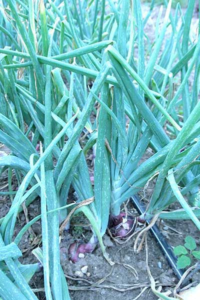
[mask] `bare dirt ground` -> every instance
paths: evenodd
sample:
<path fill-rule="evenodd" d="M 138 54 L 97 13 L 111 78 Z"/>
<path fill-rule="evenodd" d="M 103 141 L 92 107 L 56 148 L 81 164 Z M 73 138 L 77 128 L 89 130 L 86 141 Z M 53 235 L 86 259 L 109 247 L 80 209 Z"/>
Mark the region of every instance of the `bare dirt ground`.
<path fill-rule="evenodd" d="M 139 299 L 146 299 L 151 300 L 158 299 L 152 292 L 150 286 L 150 282 L 147 271 L 145 244 L 139 253 L 134 252 L 135 237 L 131 238 L 128 242 L 120 240 L 115 241 L 107 233 L 104 238 L 104 243 L 110 258 L 116 264 L 112 266 L 106 261 L 99 246 L 95 250 L 92 254 L 87 254 L 75 264 L 68 260 L 68 246 L 76 241 L 81 242 L 87 242 L 91 234 L 90 226 L 85 221 L 83 217 L 79 216 L 72 219 L 70 232 L 64 232 L 61 238 L 60 251 L 62 266 L 67 279 L 72 300 L 93 300 L 122 299 L 128 300 Z M 157 283 L 157 287 L 162 287 L 162 291 L 166 291 L 170 290 L 172 292 L 178 281 L 173 271 L 168 264 L 160 249 L 152 235 L 148 232 L 148 262 L 152 275 Z M 180 244 L 184 244 L 184 238 L 188 235 L 192 235 L 196 240 L 198 245 L 200 244 L 199 233 L 193 224 L 189 221 L 166 221 L 160 223 L 159 227 L 169 244 L 174 247 Z M 40 222 L 37 222 L 32 228 L 36 238 L 28 232 L 25 234 L 19 246 L 23 253 L 23 259 L 20 261 L 24 264 L 38 262 L 32 253 L 33 249 L 41 245 L 41 231 Z M 41 291 L 37 295 L 41 300 L 45 298 L 44 293 L 40 290 L 44 288 L 42 270 L 36 273 L 31 281 L 31 286 Z M 39 214 L 39 207 L 40 203 L 39 200 L 31 204 L 28 210 L 30 219 Z M 21 213 L 16 228 L 17 232 L 25 223 L 25 218 L 23 213 Z M 0 201 L 0 218 L 4 215 L 7 209 Z M 128 206 L 129 213 L 133 215 L 136 213 L 131 203 Z M 194 279 L 198 280 L 199 272 Z M 82 270 L 86 270 L 85 274 Z"/>

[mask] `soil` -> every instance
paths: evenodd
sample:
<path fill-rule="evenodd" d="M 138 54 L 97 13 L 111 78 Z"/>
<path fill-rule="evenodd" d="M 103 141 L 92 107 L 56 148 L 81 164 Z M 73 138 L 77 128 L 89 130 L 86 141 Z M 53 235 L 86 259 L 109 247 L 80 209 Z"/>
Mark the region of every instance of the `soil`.
<path fill-rule="evenodd" d="M 139 253 L 135 253 L 133 248 L 136 237 L 132 237 L 128 242 L 121 240 L 113 240 L 108 233 L 104 237 L 104 242 L 110 259 L 115 263 L 112 267 L 102 255 L 101 249 L 98 245 L 93 253 L 87 254 L 74 265 L 68 258 L 68 250 L 69 246 L 76 241 L 85 243 L 89 240 L 91 232 L 90 227 L 81 215 L 72 219 L 70 232 L 64 231 L 61 239 L 60 248 L 61 262 L 69 287 L 71 298 L 73 300 L 94 300 L 121 299 L 122 296 L 124 300 L 145 299 L 151 300 L 158 299 L 152 292 L 150 286 L 150 281 L 147 272 L 146 257 L 146 253 L 144 245 Z M 152 275 L 157 283 L 157 287 L 162 287 L 162 291 L 169 291 L 173 292 L 173 290 L 178 281 L 173 271 L 168 264 L 153 236 L 148 232 L 148 257 L 149 265 Z M 196 239 L 197 245 L 200 245 L 199 233 L 191 221 L 157 221 L 160 229 L 169 244 L 174 247 L 184 243 L 184 239 L 187 235 L 191 235 Z M 32 226 L 35 236 L 29 232 L 25 234 L 19 246 L 24 255 L 20 262 L 27 264 L 38 262 L 32 253 L 33 249 L 41 245 L 41 227 L 39 221 Z M 44 288 L 42 268 L 35 274 L 30 283 L 34 290 L 38 289 L 40 292 L 36 294 L 40 300 L 45 299 L 45 294 L 40 290 Z M 28 207 L 28 216 L 31 219 L 40 213 L 40 202 L 38 199 Z M 26 224 L 24 213 L 20 213 L 16 228 L 16 233 Z M 0 201 L 0 218 L 6 213 L 8 208 L 4 201 Z M 127 205 L 128 211 L 131 215 L 137 215 L 131 203 Z M 195 275 L 194 281 L 198 281 L 199 273 Z M 87 274 L 82 273 L 84 269 Z"/>
<path fill-rule="evenodd" d="M 65 273 L 69 275 L 68 281 L 71 285 L 71 293 L 72 299 L 100 299 L 120 299 L 122 298 L 128 300 L 135 299 L 142 292 L 138 299 L 147 299 L 152 300 L 157 298 L 151 291 L 149 287 L 150 282 L 147 274 L 145 249 L 143 248 L 138 254 L 134 253 L 134 249 L 133 249 L 135 238 L 130 239 L 127 243 L 124 241 L 120 240 L 121 245 L 112 240 L 109 235 L 105 235 L 104 239 L 104 243 L 107 247 L 107 252 L 110 258 L 115 264 L 114 266 L 110 266 L 108 262 L 103 258 L 101 250 L 99 247 L 91 254 L 87 254 L 75 264 L 66 262 L 67 260 L 67 253 L 66 244 L 72 243 L 74 239 L 68 235 L 64 235 L 62 242 L 63 248 L 61 248 L 61 259 Z M 149 249 L 148 253 L 149 259 L 149 264 L 153 277 L 165 286 L 170 286 L 175 284 L 176 279 L 152 236 L 149 233 L 148 240 L 148 245 Z M 87 272 L 89 273 L 78 279 L 74 280 L 74 275 L 81 271 L 84 266 L 88 267 Z M 78 290 L 77 289 L 77 282 L 79 281 Z"/>
<path fill-rule="evenodd" d="M 124 300 L 145 299 L 151 300 L 158 299 L 151 291 L 149 277 L 147 273 L 146 256 L 144 245 L 139 253 L 135 253 L 133 247 L 134 247 L 135 237 L 132 238 L 127 242 L 120 240 L 121 245 L 115 241 L 106 233 L 104 240 L 110 259 L 115 263 L 113 267 L 105 260 L 98 244 L 93 254 L 87 254 L 74 264 L 68 260 L 68 247 L 75 241 L 88 242 L 91 231 L 89 225 L 76 224 L 76 219 L 72 219 L 72 223 L 71 232 L 64 232 L 61 239 L 60 248 L 61 262 L 69 287 L 71 298 L 73 300 L 97 300 L 120 299 L 123 297 Z M 151 272 L 159 287 L 164 291 L 172 291 L 178 281 L 156 242 L 150 233 L 148 233 L 148 259 Z M 196 239 L 198 246 L 200 243 L 199 232 L 191 221 L 163 221 L 158 224 L 161 231 L 170 245 L 173 247 L 184 243 L 184 239 L 187 235 L 191 235 Z M 24 236 L 19 246 L 23 253 L 23 259 L 20 261 L 24 264 L 38 262 L 32 253 L 33 249 L 41 245 L 41 229 L 40 220 L 32 226 L 33 232 L 27 232 Z M 42 268 L 35 274 L 30 283 L 33 289 L 38 289 L 41 291 L 36 293 L 39 299 L 45 299 L 43 288 L 43 277 Z M 28 208 L 28 216 L 30 220 L 40 213 L 40 201 L 36 199 Z M 10 207 L 9 198 L 0 195 L 0 218 L 6 215 Z M 152 20 L 146 28 L 146 33 L 151 36 L 151 32 L 155 32 L 152 28 L 155 24 L 159 8 L 156 7 L 150 20 Z M 26 222 L 25 213 L 21 213 L 18 219 L 16 229 L 16 233 L 23 227 Z M 154 185 L 150 184 L 140 195 L 144 200 L 149 199 Z M 132 205 L 128 204 L 128 209 L 131 214 L 136 214 Z M 83 277 L 79 277 L 84 268 L 87 274 L 82 274 Z M 147 9 L 145 4 L 143 12 L 145 16 Z M 195 274 L 194 280 L 198 280 L 199 274 Z M 153 41 L 153 36 L 149 38 Z M 5 182 L 1 182 L 2 187 Z"/>

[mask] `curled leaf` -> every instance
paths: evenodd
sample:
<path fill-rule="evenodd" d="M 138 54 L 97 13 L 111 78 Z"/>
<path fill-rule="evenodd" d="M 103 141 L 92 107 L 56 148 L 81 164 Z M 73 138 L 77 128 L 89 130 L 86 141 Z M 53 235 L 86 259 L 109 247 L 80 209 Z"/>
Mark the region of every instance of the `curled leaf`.
<path fill-rule="evenodd" d="M 193 251 L 192 253 L 195 258 L 200 260 L 200 251 Z"/>

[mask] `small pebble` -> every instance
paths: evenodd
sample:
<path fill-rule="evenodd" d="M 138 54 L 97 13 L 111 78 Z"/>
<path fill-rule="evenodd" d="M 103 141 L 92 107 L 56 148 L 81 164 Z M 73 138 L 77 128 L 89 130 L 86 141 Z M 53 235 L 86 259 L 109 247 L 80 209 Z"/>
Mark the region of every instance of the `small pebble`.
<path fill-rule="evenodd" d="M 88 266 L 83 266 L 81 269 L 82 273 L 85 274 L 86 274 L 88 270 Z"/>
<path fill-rule="evenodd" d="M 80 258 L 84 258 L 86 256 L 82 253 L 79 253 L 78 257 Z"/>
<path fill-rule="evenodd" d="M 88 272 L 86 273 L 87 277 L 90 277 L 91 274 Z"/>
<path fill-rule="evenodd" d="M 83 277 L 83 273 L 80 271 L 76 271 L 75 274 L 75 276 L 82 278 Z"/>
<path fill-rule="evenodd" d="M 101 292 L 101 295 L 105 295 L 106 291 L 105 290 L 101 290 L 100 294 Z"/>
<path fill-rule="evenodd" d="M 141 261 L 137 263 L 137 267 L 143 271 L 146 271 L 146 262 L 142 261 Z"/>
<path fill-rule="evenodd" d="M 126 261 L 130 261 L 131 260 L 130 256 L 126 255 L 125 254 L 124 260 Z"/>
<path fill-rule="evenodd" d="M 161 270 L 162 268 L 162 263 L 160 262 L 158 262 L 158 266 Z"/>
<path fill-rule="evenodd" d="M 104 245 L 107 247 L 113 247 L 114 245 L 110 238 L 110 236 L 109 238 L 106 234 L 104 237 Z"/>

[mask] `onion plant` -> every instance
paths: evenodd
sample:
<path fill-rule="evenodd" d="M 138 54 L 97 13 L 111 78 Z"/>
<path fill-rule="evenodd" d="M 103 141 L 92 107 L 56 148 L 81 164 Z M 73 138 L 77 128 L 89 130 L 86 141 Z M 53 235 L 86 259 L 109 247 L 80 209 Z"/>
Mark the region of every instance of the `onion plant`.
<path fill-rule="evenodd" d="M 190 218 L 200 230 L 200 201 L 199 186 L 200 182 L 199 167 L 200 106 L 199 101 L 199 69 L 200 42 L 198 29 L 194 40 L 191 35 L 191 23 L 195 4 L 194 0 L 189 1 L 185 15 L 178 4 L 172 14 L 171 1 L 165 1 L 165 15 L 164 22 L 156 28 L 153 44 L 144 31 L 154 6 L 154 0 L 146 17 L 143 15 L 140 1 L 79 1 L 59 0 L 53 1 L 1 0 L 0 46 L 0 142 L 10 148 L 11 154 L 0 157 L 1 173 L 8 169 L 10 185 L 7 193 L 12 201 L 9 211 L 0 221 L 0 296 L 4 299 L 38 299 L 27 283 L 39 268 L 39 264 L 25 265 L 20 264 L 18 259 L 22 254 L 18 246 L 24 234 L 34 222 L 41 219 L 42 233 L 42 248 L 34 251 L 44 269 L 44 284 L 46 299 L 70 299 L 67 285 L 60 262 L 59 245 L 59 227 L 68 229 L 71 212 L 83 213 L 92 225 L 91 240 L 83 245 L 71 245 L 69 250 L 72 260 L 76 261 L 80 252 L 93 252 L 98 239 L 105 258 L 111 263 L 106 253 L 102 238 L 106 231 L 109 223 L 109 217 L 118 226 L 114 233 L 118 236 L 125 237 L 133 227 L 134 220 L 120 211 L 122 204 L 145 187 L 153 177 L 157 181 L 145 214 L 140 218 L 151 219 L 156 213 L 161 218 L 178 220 Z M 22 211 L 22 204 L 30 205 L 38 196 L 41 204 L 41 214 L 25 225 L 16 236 L 15 229 L 18 214 Z M 94 185 L 87 161 L 88 151 L 92 151 L 94 158 Z M 167 208 L 175 201 L 179 202 L 183 209 L 165 212 Z M 77 201 L 71 204 L 68 197 L 70 186 L 74 189 Z M 18 191 L 12 191 L 12 173 L 18 178 Z M 152 149 L 153 155 L 140 163 L 148 148 Z"/>

